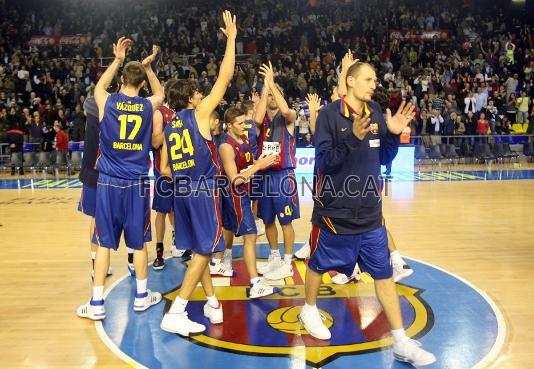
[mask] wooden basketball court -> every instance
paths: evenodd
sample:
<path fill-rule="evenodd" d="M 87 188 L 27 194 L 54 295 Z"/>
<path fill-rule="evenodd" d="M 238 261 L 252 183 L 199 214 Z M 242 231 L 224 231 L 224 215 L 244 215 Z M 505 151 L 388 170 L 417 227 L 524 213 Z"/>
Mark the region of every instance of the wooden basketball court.
<path fill-rule="evenodd" d="M 114 355 L 97 335 L 94 323 L 77 317 L 74 309 L 89 298 L 91 285 L 88 237 L 89 219 L 76 210 L 80 189 L 24 190 L 0 190 L 0 238 L 1 242 L 0 277 L 2 296 L 0 307 L 0 368 L 127 368 L 127 364 Z M 392 185 L 392 194 L 384 199 L 384 215 L 401 254 L 433 264 L 464 278 L 489 295 L 502 311 L 507 325 L 505 344 L 497 360 L 486 367 L 508 369 L 530 368 L 534 366 L 534 357 L 531 352 L 534 339 L 534 287 L 532 280 L 534 261 L 534 236 L 532 232 L 534 219 L 534 180 L 510 181 L 434 181 Z M 307 239 L 312 203 L 304 199 L 301 203 L 301 219 L 295 223 L 297 241 L 303 242 Z M 126 273 L 126 251 L 122 248 L 112 255 L 113 276 L 107 280 L 108 286 Z M 148 258 L 153 259 L 155 246 L 151 243 Z M 166 251 L 171 240 L 166 234 Z M 450 305 L 462 303 L 460 297 Z M 266 241 L 263 235 L 258 241 Z"/>

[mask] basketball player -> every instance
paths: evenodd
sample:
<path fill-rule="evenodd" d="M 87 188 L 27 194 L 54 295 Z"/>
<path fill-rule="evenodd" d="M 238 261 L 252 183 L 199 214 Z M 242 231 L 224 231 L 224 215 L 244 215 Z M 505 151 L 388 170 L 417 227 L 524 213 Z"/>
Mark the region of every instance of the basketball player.
<path fill-rule="evenodd" d="M 179 80 L 176 89 L 178 100 L 176 117 L 165 129 L 161 163 L 163 174 L 173 177 L 175 188 L 174 206 L 175 224 L 188 231 L 176 232 L 176 248 L 192 248 L 193 256 L 187 269 L 180 289 L 168 312 L 164 316 L 160 326 L 166 331 L 186 336 L 204 331 L 206 326 L 189 320 L 186 310 L 187 302 L 200 279 L 208 300 L 204 307 L 204 315 L 214 324 L 223 323 L 223 312 L 222 305 L 215 296 L 208 265 L 212 253 L 225 250 L 222 235 L 221 207 L 218 189 L 214 181 L 221 173 L 216 147 L 212 139 L 210 123 L 214 111 L 220 103 L 233 76 L 235 61 L 235 40 L 237 32 L 236 19 L 229 11 L 224 11 L 223 16 L 225 27 L 220 29 L 227 38 L 226 50 L 217 80 L 208 96 L 203 99 L 197 82 L 192 80 Z"/>
<path fill-rule="evenodd" d="M 125 59 L 126 51 L 131 45 L 131 40 L 121 37 L 113 47 L 115 59 L 102 75 L 95 88 L 95 99 L 98 107 L 100 126 L 99 146 L 100 154 L 96 163 L 99 174 L 96 197 L 97 201 L 93 239 L 98 246 L 95 262 L 95 273 L 92 297 L 89 302 L 78 307 L 77 312 L 78 316 L 95 320 L 101 320 L 105 318 L 103 294 L 105 276 L 109 266 L 110 248 L 117 249 L 123 230 L 126 245 L 134 250 L 134 263 L 137 284 L 133 310 L 142 311 L 161 301 L 161 294 L 147 289 L 147 251 L 145 243 L 151 240 L 149 199 L 146 183 L 149 166 L 149 154 L 151 146 L 153 111 L 161 105 L 164 99 L 163 89 L 152 69 L 150 64 L 156 57 L 158 48 L 154 46 L 153 53 L 141 62 L 131 61 L 125 65 L 121 75 L 122 87 L 120 92 L 110 95 L 106 89 Z M 145 83 L 146 78 L 149 82 L 154 95 L 146 99 L 138 96 Z"/>
<path fill-rule="evenodd" d="M 393 267 L 393 279 L 396 283 L 409 276 L 413 273 L 413 269 L 404 261 L 396 247 L 394 240 L 389 230 L 387 230 L 388 244 Z M 338 91 L 342 91 L 344 97 L 346 93 L 346 74 L 349 68 L 359 60 L 355 59 L 350 49 L 342 60 L 342 67 L 339 82 L 339 88 L 335 88 L 332 95 L 332 102 L 339 99 Z M 310 112 L 310 128 L 313 134 L 315 134 L 315 126 L 318 113 L 321 108 L 319 96 L 315 94 L 308 94 L 306 101 L 308 104 Z M 340 284 L 345 284 L 353 280 L 360 280 L 358 265 L 355 268 L 350 276 L 340 273 L 331 278 L 333 283 Z M 382 109 L 385 110 L 389 103 L 389 98 L 386 90 L 378 85 L 373 96 L 373 100 L 379 103 Z M 300 260 L 307 259 L 310 254 L 310 240 L 304 246 L 295 253 L 295 257 Z M 381 220 L 385 223 L 384 219 Z"/>
<path fill-rule="evenodd" d="M 414 106 L 403 103 L 394 117 L 389 110 L 385 119 L 379 105 L 371 101 L 377 82 L 376 74 L 372 65 L 357 62 L 348 68 L 346 80 L 347 92 L 346 97 L 325 106 L 319 114 L 316 130 L 316 150 L 314 200 L 311 256 L 308 263 L 305 281 L 306 301 L 301 313 L 300 318 L 308 332 L 317 339 L 328 340 L 332 335 L 323 323 L 316 303 L 323 272 L 333 270 L 350 275 L 358 261 L 361 270 L 369 273 L 374 280 L 376 293 L 388 319 L 393 337 L 393 350 L 395 359 L 418 365 L 427 365 L 436 361 L 434 355 L 422 349 L 418 343 L 407 336 L 404 330 L 398 295 L 392 277 L 392 271 L 385 227 L 382 223 L 381 196 L 377 185 L 380 173 L 380 165 L 393 159 L 398 151 L 400 134 L 413 118 Z M 324 190 L 325 184 L 329 185 L 329 191 Z"/>
<path fill-rule="evenodd" d="M 91 217 L 89 237 L 92 264 L 91 275 L 94 279 L 94 263 L 96 256 L 97 246 L 92 241 L 92 237 L 94 230 L 94 220 L 96 204 L 96 190 L 98 178 L 98 172 L 95 168 L 98 146 L 99 137 L 98 128 L 98 109 L 94 97 L 90 96 L 84 101 L 84 110 L 86 117 L 86 125 L 84 141 L 84 147 L 82 163 L 80 171 L 79 178 L 82 184 L 82 191 L 80 200 L 78 206 L 78 211 Z M 112 275 L 112 268 L 111 265 L 108 269 L 106 276 Z M 132 255 L 132 263 L 133 261 L 133 253 Z"/>
<path fill-rule="evenodd" d="M 155 222 L 156 228 L 156 257 L 153 263 L 153 269 L 158 270 L 163 269 L 165 265 L 163 256 L 164 250 L 163 242 L 165 233 L 165 220 L 167 215 L 172 226 L 174 227 L 174 217 L 172 211 L 173 195 L 172 179 L 161 175 L 160 163 L 161 159 L 161 148 L 164 138 L 163 131 L 165 126 L 171 121 L 175 114 L 174 110 L 170 108 L 168 91 L 177 83 L 177 79 L 170 79 L 165 86 L 165 103 L 154 112 L 153 121 L 153 132 L 152 145 L 154 149 L 154 172 L 155 176 L 154 189 L 154 196 L 152 205 L 152 209 L 156 212 L 156 218 Z M 177 250 L 174 245 L 175 235 L 175 231 L 173 228 L 172 233 L 172 239 L 171 252 L 174 257 L 182 257 L 187 250 Z"/>
<path fill-rule="evenodd" d="M 261 173 L 261 189 L 262 195 L 258 201 L 258 214 L 265 224 L 266 234 L 270 247 L 270 252 L 267 263 L 259 271 L 268 280 L 279 280 L 293 275 L 292 264 L 292 254 L 295 236 L 292 221 L 299 218 L 299 204 L 296 181 L 293 169 L 296 167 L 295 153 L 296 149 L 295 126 L 296 112 L 288 107 L 280 89 L 274 82 L 274 72 L 270 62 L 269 65 L 263 64 L 260 68 L 260 73 L 264 78 L 264 85 L 261 97 L 254 115 L 254 119 L 260 130 L 258 149 L 259 155 L 273 153 L 279 155 L 279 160 L 273 165 Z M 278 247 L 278 232 L 275 222 L 277 217 L 282 229 L 284 242 L 284 258 L 281 258 Z"/>
<path fill-rule="evenodd" d="M 257 161 L 253 159 L 252 145 L 246 136 L 245 115 L 241 109 L 235 108 L 230 108 L 225 113 L 224 119 L 227 125 L 227 133 L 224 141 L 219 148 L 220 156 L 224 171 L 229 183 L 228 193 L 223 196 L 223 224 L 226 249 L 231 251 L 234 236 L 243 236 L 244 259 L 251 283 L 249 298 L 255 298 L 272 295 L 276 291 L 272 286 L 266 285 L 258 275 L 256 267 L 256 252 L 255 252 L 257 233 L 249 195 L 249 182 L 255 173 L 274 164 L 277 159 L 276 155 L 261 156 Z M 220 253 L 218 259 L 214 256 L 214 265 L 210 264 L 210 270 L 220 264 Z"/>

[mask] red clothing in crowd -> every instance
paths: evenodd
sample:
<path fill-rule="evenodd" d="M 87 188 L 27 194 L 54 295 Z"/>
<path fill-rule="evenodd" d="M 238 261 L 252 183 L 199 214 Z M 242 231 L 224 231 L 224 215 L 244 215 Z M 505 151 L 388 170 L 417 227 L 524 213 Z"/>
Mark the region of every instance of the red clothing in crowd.
<path fill-rule="evenodd" d="M 479 119 L 477 123 L 477 127 L 476 130 L 477 134 L 482 135 L 486 135 L 488 131 L 489 127 L 489 125 L 488 120 L 484 119 Z"/>
<path fill-rule="evenodd" d="M 68 151 L 68 138 L 67 134 L 64 131 L 60 130 L 56 133 L 56 150 L 59 151 Z"/>

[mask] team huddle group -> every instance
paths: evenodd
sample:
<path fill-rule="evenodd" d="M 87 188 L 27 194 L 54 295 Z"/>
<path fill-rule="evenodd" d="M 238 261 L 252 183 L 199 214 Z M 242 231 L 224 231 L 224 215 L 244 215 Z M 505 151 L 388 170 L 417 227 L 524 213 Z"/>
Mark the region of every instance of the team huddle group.
<path fill-rule="evenodd" d="M 110 272 L 110 249 L 117 250 L 122 233 L 128 250 L 129 271 L 137 279 L 133 310 L 140 312 L 160 302 L 161 294 L 147 289 L 148 262 L 146 243 L 152 241 L 149 187 L 146 183 L 150 163 L 149 152 L 155 150 L 155 186 L 153 208 L 156 212 L 157 255 L 152 268 L 164 269 L 163 238 L 167 213 L 174 226 L 172 256 L 192 255 L 177 296 L 161 321 L 162 330 L 184 336 L 202 333 L 207 327 L 189 319 L 185 308 L 199 281 L 206 295 L 204 314 L 211 324 L 223 323 L 223 307 L 215 295 L 211 275 L 232 276 L 231 248 L 234 236 L 243 236 L 244 261 L 250 279 L 249 298 L 254 299 L 277 293 L 276 282 L 293 275 L 292 265 L 294 238 L 293 220 L 300 217 L 295 175 L 295 111 L 288 107 L 270 62 L 259 67 L 265 84 L 261 94 L 237 107 L 228 108 L 224 114 L 225 132 L 220 132 L 219 116 L 216 111 L 233 76 L 235 61 L 236 17 L 225 10 L 221 31 L 228 39 L 218 78 L 208 96 L 202 96 L 195 81 L 171 79 L 162 87 L 153 69 L 157 59 L 158 47 L 141 62 L 131 60 L 122 69 L 119 92 L 109 93 L 108 88 L 124 61 L 132 41 L 122 36 L 113 47 L 115 58 L 95 86 L 94 98 L 86 101 L 87 128 L 83 166 L 80 178 L 84 183 L 79 209 L 93 217 L 91 232 L 93 268 L 93 289 L 91 299 L 77 309 L 78 316 L 94 320 L 105 319 L 104 282 Z M 331 103 L 321 108 L 318 95 L 308 95 L 311 129 L 315 132 L 316 148 L 312 226 L 309 242 L 297 255 L 308 259 L 305 280 L 306 300 L 299 317 L 308 333 L 319 340 L 330 340 L 331 334 L 316 303 L 323 272 L 339 271 L 333 282 L 345 283 L 358 277 L 358 268 L 374 278 L 376 293 L 390 324 L 395 359 L 418 365 L 428 365 L 437 359 L 405 334 L 395 282 L 413 273 L 395 249 L 383 222 L 380 194 L 362 195 L 365 178 L 379 179 L 380 165 L 391 162 L 398 151 L 399 135 L 413 117 L 413 106 L 403 103 L 394 116 L 388 109 L 385 113 L 371 100 L 378 81 L 372 65 L 356 61 L 349 51 L 343 60 L 339 86 Z M 271 250 L 267 262 L 257 268 L 255 246 L 259 223 L 254 214 L 262 220 Z M 342 189 L 350 176 L 363 180 L 350 182 L 348 193 L 320 191 L 326 183 Z M 279 253 L 276 219 L 282 228 L 285 255 Z M 146 98 L 138 95 L 147 80 L 153 95 Z M 221 191 L 218 180 L 222 175 L 228 179 L 228 191 Z M 259 181 L 259 191 L 250 192 L 250 180 Z"/>

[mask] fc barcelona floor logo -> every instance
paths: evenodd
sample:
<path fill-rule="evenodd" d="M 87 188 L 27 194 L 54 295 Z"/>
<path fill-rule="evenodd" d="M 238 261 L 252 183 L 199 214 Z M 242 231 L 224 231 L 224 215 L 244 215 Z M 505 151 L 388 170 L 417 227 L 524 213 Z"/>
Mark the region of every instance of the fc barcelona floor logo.
<path fill-rule="evenodd" d="M 294 276 L 280 282 L 280 293 L 266 298 L 251 300 L 247 298 L 248 280 L 244 262 L 235 256 L 241 253 L 241 247 L 234 249 L 234 266 L 237 276 L 233 278 L 215 278 L 216 293 L 224 308 L 224 323 L 212 326 L 203 315 L 204 293 L 201 288 L 196 288 L 188 306 L 189 318 L 207 325 L 207 329 L 203 334 L 185 338 L 162 331 L 159 327 L 162 316 L 176 295 L 186 267 L 180 259 L 168 259 L 164 271 L 158 272 L 150 271 L 149 288 L 164 293 L 164 302 L 143 313 L 135 313 L 132 308 L 134 281 L 127 277 L 116 282 L 110 289 L 106 300 L 107 318 L 103 323 L 97 323 L 97 329 L 104 342 L 122 359 L 134 366 L 153 368 L 299 368 L 408 368 L 406 364 L 395 362 L 390 348 L 389 325 L 375 295 L 372 280 L 364 274 L 361 281 L 342 286 L 333 284 L 329 275 L 324 275 L 318 302 L 318 306 L 326 319 L 325 323 L 333 333 L 330 341 L 323 341 L 313 338 L 303 329 L 298 317 L 304 298 L 305 263 L 293 262 Z M 500 351 L 506 334 L 506 328 L 500 312 L 489 298 L 466 282 L 438 268 L 415 261 L 409 261 L 416 273 L 397 285 L 405 327 L 408 335 L 421 341 L 425 347 L 436 355 L 438 361 L 427 368 L 464 368 L 483 367 L 491 362 Z M 259 255 L 266 256 L 268 245 L 261 245 Z"/>

